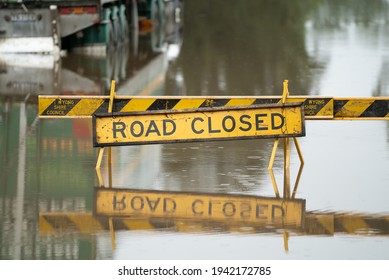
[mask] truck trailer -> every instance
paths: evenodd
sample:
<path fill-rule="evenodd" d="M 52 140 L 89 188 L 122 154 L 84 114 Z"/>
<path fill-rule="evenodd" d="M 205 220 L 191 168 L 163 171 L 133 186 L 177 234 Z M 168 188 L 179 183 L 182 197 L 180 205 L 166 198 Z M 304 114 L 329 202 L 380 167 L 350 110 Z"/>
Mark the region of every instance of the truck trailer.
<path fill-rule="evenodd" d="M 157 25 L 164 20 L 165 12 L 171 9 L 171 5 L 175 6 L 174 14 L 180 9 L 179 0 L 60 0 L 0 0 L 0 53 L 58 53 L 63 49 L 68 49 L 91 46 L 100 47 L 104 50 L 112 49 L 129 39 L 130 28 L 139 28 L 138 21 L 147 21 Z"/>

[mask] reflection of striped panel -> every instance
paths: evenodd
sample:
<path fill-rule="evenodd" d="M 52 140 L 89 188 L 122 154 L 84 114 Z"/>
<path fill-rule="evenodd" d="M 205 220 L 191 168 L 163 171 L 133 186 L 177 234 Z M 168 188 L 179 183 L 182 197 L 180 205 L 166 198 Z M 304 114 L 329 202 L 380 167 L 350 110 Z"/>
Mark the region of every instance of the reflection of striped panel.
<path fill-rule="evenodd" d="M 337 233 L 369 235 L 389 235 L 389 216 L 359 215 L 361 214 L 317 213 L 311 212 L 306 214 L 304 233 L 310 235 L 333 235 Z M 113 224 L 114 230 L 163 230 L 167 229 L 182 232 L 226 232 L 255 233 L 276 232 L 277 228 L 261 224 L 261 225 L 242 223 L 234 223 L 186 220 L 177 220 L 158 218 L 113 218 Z M 109 230 L 109 218 L 105 217 L 94 217 L 91 213 L 60 212 L 56 213 L 41 213 L 39 218 L 40 224 L 40 231 L 43 233 L 66 232 L 75 232 L 90 233 Z M 292 229 L 288 228 L 287 231 L 299 231 L 299 229 Z"/>
<path fill-rule="evenodd" d="M 334 233 L 334 215 L 332 214 L 312 214 L 314 213 L 309 214 L 307 213 L 305 217 L 305 233 L 310 235 L 311 234 L 315 235 L 316 234 L 333 235 Z"/>
<path fill-rule="evenodd" d="M 114 231 L 121 230 L 167 230 L 181 232 L 231 232 L 252 233 L 273 232 L 281 227 L 272 226 L 261 223 L 261 224 L 241 222 L 209 221 L 200 220 L 182 219 L 139 217 L 131 218 L 112 218 Z M 39 217 L 40 225 L 40 232 L 44 233 L 67 232 L 73 232 L 90 233 L 109 230 L 109 217 L 95 217 L 91 212 L 87 213 L 64 212 L 40 213 Z M 288 227 L 288 230 L 301 231 L 301 228 Z"/>
<path fill-rule="evenodd" d="M 75 231 L 85 233 L 89 233 L 109 230 L 109 218 L 105 217 L 95 217 L 90 213 L 75 213 L 61 212 L 59 213 L 41 213 L 39 217 L 40 227 L 40 231 L 44 233 L 50 233 L 59 231 L 62 232 L 73 232 Z M 129 218 L 125 219 L 113 219 L 113 225 L 115 230 L 141 230 L 158 229 L 171 228 L 174 224 L 170 221 L 161 221 L 157 219 L 134 219 Z"/>
<path fill-rule="evenodd" d="M 163 98 L 141 97 L 119 97 L 115 98 L 113 106 L 113 112 L 151 111 L 156 110 L 178 110 L 195 108 L 241 106 L 261 104 L 280 103 L 282 98 L 275 96 L 273 97 L 210 97 L 206 98 L 202 97 L 167 97 Z M 90 117 L 95 113 L 106 113 L 108 110 L 109 96 L 102 97 L 94 96 L 96 97 L 80 96 L 76 97 L 54 96 L 39 96 L 39 106 L 38 111 L 40 117 L 53 117 L 57 118 L 62 117 Z M 333 115 L 333 102 L 332 98 L 320 97 L 290 97 L 287 102 L 303 102 L 306 117 L 311 118 L 331 118 Z"/>
<path fill-rule="evenodd" d="M 380 118 L 385 118 L 389 119 L 389 98 L 352 98 L 354 99 L 346 98 L 337 98 L 334 101 L 334 117 L 339 119 L 346 118 L 344 119 L 351 118 L 365 119 Z"/>
<path fill-rule="evenodd" d="M 381 216 L 357 214 L 341 213 L 330 213 L 326 214 L 316 213 L 306 213 L 305 222 L 305 232 L 308 234 L 317 234 L 332 235 L 335 233 L 358 234 L 374 234 L 378 235 L 380 234 L 385 235 L 389 234 L 389 216 Z"/>
<path fill-rule="evenodd" d="M 102 219 L 97 219 L 93 218 L 91 213 L 56 213 L 54 214 L 48 213 L 44 214 L 41 214 L 39 218 L 40 231 L 45 233 L 56 231 L 78 231 L 87 233 L 90 232 L 101 231 L 107 229 L 108 222 L 108 218 Z"/>
<path fill-rule="evenodd" d="M 389 234 L 389 216 L 370 216 L 354 214 L 335 214 L 335 232 L 339 232 L 351 234 Z"/>

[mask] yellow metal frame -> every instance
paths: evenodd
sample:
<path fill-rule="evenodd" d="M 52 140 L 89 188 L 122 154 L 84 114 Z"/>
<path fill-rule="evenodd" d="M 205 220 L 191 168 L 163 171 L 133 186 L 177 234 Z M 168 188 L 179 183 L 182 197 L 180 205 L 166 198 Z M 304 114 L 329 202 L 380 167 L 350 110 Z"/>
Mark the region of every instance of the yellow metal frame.
<path fill-rule="evenodd" d="M 300 165 L 296 180 L 294 186 L 292 194 L 291 195 L 290 188 L 290 138 L 283 138 L 284 154 L 284 177 L 283 194 L 283 198 L 286 199 L 295 198 L 298 186 L 301 176 L 304 164 L 304 161 L 302 153 L 296 137 L 293 137 L 293 141 L 295 145 L 300 161 Z M 268 167 L 268 169 L 271 179 L 274 191 L 277 198 L 281 197 L 280 196 L 277 184 L 273 170 L 273 166 L 279 142 L 278 137 L 274 142 L 272 151 Z M 286 103 L 289 95 L 288 86 L 288 80 L 284 80 L 283 85 L 282 104 Z"/>
<path fill-rule="evenodd" d="M 297 192 L 298 185 L 300 180 L 304 164 L 304 160 L 300 146 L 296 137 L 293 137 L 293 141 L 297 151 L 299 157 L 300 165 L 296 180 L 293 188 L 292 195 L 290 192 L 290 138 L 283 138 L 284 158 L 284 174 L 283 197 L 285 199 L 294 199 Z M 269 172 L 276 197 L 279 198 L 280 196 L 277 184 L 273 170 L 273 166 L 279 142 L 278 137 L 274 142 L 272 151 L 268 167 Z M 285 104 L 289 95 L 288 84 L 288 80 L 284 80 L 283 85 L 283 92 L 281 102 L 283 104 Z M 284 248 L 285 252 L 289 252 L 289 247 L 288 242 L 289 238 L 289 234 L 287 230 L 284 230 L 283 238 L 284 244 Z"/>
<path fill-rule="evenodd" d="M 295 198 L 298 186 L 301 176 L 304 164 L 304 161 L 302 153 L 296 137 L 292 137 L 299 157 L 300 163 L 299 169 L 292 193 L 290 192 L 290 143 L 291 139 L 289 137 L 283 138 L 284 158 L 284 174 L 283 197 L 285 199 Z M 279 138 L 274 140 L 273 147 L 268 167 L 269 172 L 276 198 L 279 198 L 280 196 L 273 169 L 274 162 L 279 142 Z M 101 172 L 101 167 L 104 151 L 104 147 L 101 147 L 99 151 L 95 169 L 96 169 L 100 187 L 105 187 L 103 178 Z M 108 187 L 112 189 L 112 164 L 111 147 L 108 147 L 108 172 L 109 174 Z M 108 109 L 108 113 L 112 113 L 115 96 L 115 81 L 111 80 L 110 99 Z M 115 250 L 115 233 L 112 216 L 109 220 L 109 228 L 111 235 L 111 241 L 113 250 Z M 289 95 L 288 84 L 288 80 L 283 81 L 283 91 L 281 103 L 285 104 Z M 288 251 L 288 232 L 284 231 L 284 245 L 285 251 Z"/>
<path fill-rule="evenodd" d="M 96 163 L 96 167 L 95 168 L 98 173 L 99 183 L 100 183 L 100 187 L 104 187 L 104 183 L 102 179 L 101 172 L 99 172 L 101 167 L 102 160 L 104 152 L 104 147 L 101 147 L 99 150 L 98 158 Z M 110 98 L 108 110 L 108 113 L 112 113 L 114 99 L 116 94 L 115 91 L 115 80 L 111 80 Z M 108 151 L 108 162 L 110 168 L 111 166 L 111 161 L 112 163 L 111 156 L 111 149 L 109 146 Z M 110 177 L 109 183 L 110 181 L 109 186 L 112 187 L 112 181 Z"/>

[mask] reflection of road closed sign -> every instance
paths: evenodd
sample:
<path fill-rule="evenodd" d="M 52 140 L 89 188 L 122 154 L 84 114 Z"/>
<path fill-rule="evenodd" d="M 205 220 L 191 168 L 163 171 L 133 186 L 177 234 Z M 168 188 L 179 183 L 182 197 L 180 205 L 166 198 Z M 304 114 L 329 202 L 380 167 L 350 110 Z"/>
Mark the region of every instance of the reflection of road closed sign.
<path fill-rule="evenodd" d="M 302 103 L 288 103 L 290 104 L 261 105 L 227 108 L 213 108 L 179 111 L 165 111 L 145 112 L 98 114 L 93 116 L 94 146 L 132 145 L 139 144 L 165 143 L 195 141 L 226 140 L 258 138 L 305 136 L 305 130 Z"/>
<path fill-rule="evenodd" d="M 286 200 L 275 198 L 241 195 L 214 194 L 154 191 L 132 190 L 109 188 L 97 188 L 95 192 L 95 214 L 100 216 L 121 217 L 152 217 L 182 219 L 215 220 L 219 220 L 235 222 L 244 222 L 260 224 L 280 224 L 287 226 L 300 227 L 303 222 L 303 217 L 305 210 L 305 200 L 298 199 Z"/>

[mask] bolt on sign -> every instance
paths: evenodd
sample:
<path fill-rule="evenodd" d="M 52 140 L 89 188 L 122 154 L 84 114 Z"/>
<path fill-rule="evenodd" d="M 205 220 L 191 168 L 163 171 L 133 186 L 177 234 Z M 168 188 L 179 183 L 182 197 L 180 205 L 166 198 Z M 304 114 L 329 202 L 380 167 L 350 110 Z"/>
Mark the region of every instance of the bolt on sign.
<path fill-rule="evenodd" d="M 144 217 L 180 219 L 224 221 L 279 225 L 290 227 L 302 227 L 304 221 L 305 209 L 305 200 L 301 199 L 285 199 L 245 195 L 174 192 L 141 190 L 137 190 L 114 188 L 95 188 L 94 213 L 97 216 L 120 217 L 131 217 L 135 218 Z"/>
<path fill-rule="evenodd" d="M 257 105 L 242 107 L 192 109 L 180 111 L 165 111 L 93 114 L 93 139 L 95 147 L 146 144 L 203 141 L 222 140 L 231 140 L 244 139 L 290 137 L 305 136 L 304 112 L 302 103 L 289 103 L 285 104 L 275 104 Z"/>

